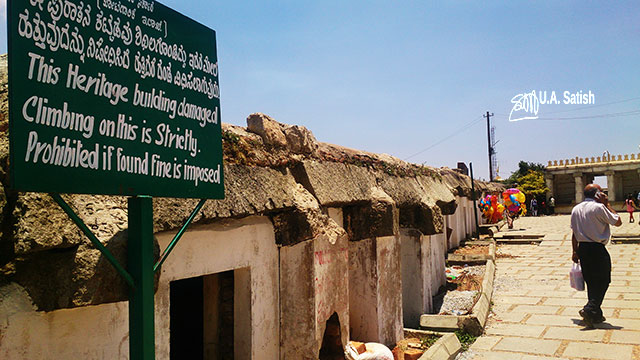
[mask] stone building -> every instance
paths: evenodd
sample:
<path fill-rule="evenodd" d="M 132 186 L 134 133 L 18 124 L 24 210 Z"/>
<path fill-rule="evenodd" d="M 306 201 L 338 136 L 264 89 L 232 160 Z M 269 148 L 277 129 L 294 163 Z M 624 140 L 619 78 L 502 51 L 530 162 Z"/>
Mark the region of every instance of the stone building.
<path fill-rule="evenodd" d="M 444 255 L 474 231 L 470 178 L 447 168 L 437 169 L 405 163 L 390 156 L 367 153 L 318 142 L 304 127 L 283 125 L 260 113 L 249 116 L 247 128 L 223 125 L 226 199 L 208 201 L 156 277 L 155 307 L 156 357 L 164 360 L 191 350 L 195 356 L 211 360 L 232 352 L 236 359 L 316 359 L 341 347 L 349 340 L 373 341 L 391 345 L 403 337 L 402 326 L 416 326 L 420 314 L 430 312 L 432 297 L 445 282 Z M 127 285 L 47 194 L 12 192 L 8 187 L 8 136 L 6 56 L 0 59 L 0 169 L 2 221 L 0 241 L 0 359 L 128 359 L 128 320 Z M 65 199 L 121 263 L 126 264 L 127 198 L 108 196 L 63 195 Z M 164 249 L 195 206 L 198 200 L 154 198 L 154 228 L 157 254 Z M 499 185 L 475 182 L 480 191 L 500 190 Z"/>
<path fill-rule="evenodd" d="M 545 173 L 546 186 L 550 189 L 547 198 L 554 196 L 556 200 L 556 212 L 569 213 L 574 205 L 583 201 L 583 190 L 585 186 L 593 182 L 596 176 L 607 176 L 607 190 L 609 199 L 612 203 L 623 202 L 626 196 L 640 190 L 640 154 L 620 155 L 611 155 L 606 151 L 602 156 L 549 161 Z"/>

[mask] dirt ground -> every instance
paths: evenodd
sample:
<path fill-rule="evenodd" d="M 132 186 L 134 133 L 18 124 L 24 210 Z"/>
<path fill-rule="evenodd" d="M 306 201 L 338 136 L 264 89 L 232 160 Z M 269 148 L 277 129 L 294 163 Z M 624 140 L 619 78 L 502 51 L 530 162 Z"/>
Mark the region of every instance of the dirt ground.
<path fill-rule="evenodd" d="M 489 245 L 468 245 L 470 246 L 465 246 L 458 249 L 454 251 L 454 254 L 459 255 L 488 255 L 489 251 Z"/>
<path fill-rule="evenodd" d="M 394 355 L 395 360 L 417 359 L 441 336 L 435 335 L 431 335 L 420 338 L 407 338 L 399 341 L 396 347 L 392 351 Z"/>
<path fill-rule="evenodd" d="M 459 291 L 481 291 L 481 283 L 484 278 L 480 275 L 463 274 L 452 280 L 447 281 L 452 284 L 452 287 L 455 286 L 454 290 Z"/>

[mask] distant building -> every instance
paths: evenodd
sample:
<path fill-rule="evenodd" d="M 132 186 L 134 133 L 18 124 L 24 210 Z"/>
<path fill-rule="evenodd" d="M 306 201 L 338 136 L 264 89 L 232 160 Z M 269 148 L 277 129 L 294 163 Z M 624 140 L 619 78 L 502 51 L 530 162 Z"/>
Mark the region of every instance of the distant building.
<path fill-rule="evenodd" d="M 640 187 L 640 154 L 615 155 L 605 152 L 602 156 L 581 158 L 577 157 L 569 159 L 549 161 L 545 171 L 545 179 L 548 189 L 547 198 L 553 196 L 556 201 L 556 212 L 563 213 L 569 213 L 574 205 L 583 201 L 583 190 L 586 185 L 593 183 L 596 177 L 606 176 L 606 185 L 602 186 L 611 202 L 620 202 L 624 201 L 626 194 L 630 194 Z"/>

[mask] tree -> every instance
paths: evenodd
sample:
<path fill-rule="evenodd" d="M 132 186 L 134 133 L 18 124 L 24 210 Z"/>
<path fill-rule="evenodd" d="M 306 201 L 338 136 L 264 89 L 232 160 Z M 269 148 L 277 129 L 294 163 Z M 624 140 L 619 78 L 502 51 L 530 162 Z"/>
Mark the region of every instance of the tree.
<path fill-rule="evenodd" d="M 546 194 L 549 190 L 546 184 L 544 176 L 544 172 L 540 170 L 529 170 L 526 175 L 522 176 L 517 179 L 518 187 L 526 196 L 529 201 L 533 196 L 540 201 L 544 198 Z"/>
<path fill-rule="evenodd" d="M 545 166 L 541 164 L 532 162 L 520 161 L 518 165 L 519 169 L 512 173 L 510 177 L 502 182 L 509 186 L 514 186 L 515 184 L 519 184 L 519 178 L 523 177 L 529 174 L 530 171 L 538 172 L 544 175 Z"/>

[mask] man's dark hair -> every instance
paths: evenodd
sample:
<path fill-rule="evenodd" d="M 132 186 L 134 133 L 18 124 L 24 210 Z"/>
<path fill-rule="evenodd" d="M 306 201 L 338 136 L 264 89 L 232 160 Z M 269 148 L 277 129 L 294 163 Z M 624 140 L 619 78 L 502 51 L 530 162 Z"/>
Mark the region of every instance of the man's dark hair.
<path fill-rule="evenodd" d="M 592 188 L 585 189 L 584 192 L 584 197 L 587 198 L 594 198 L 596 193 L 598 192 L 598 188 L 596 187 L 590 187 Z"/>

